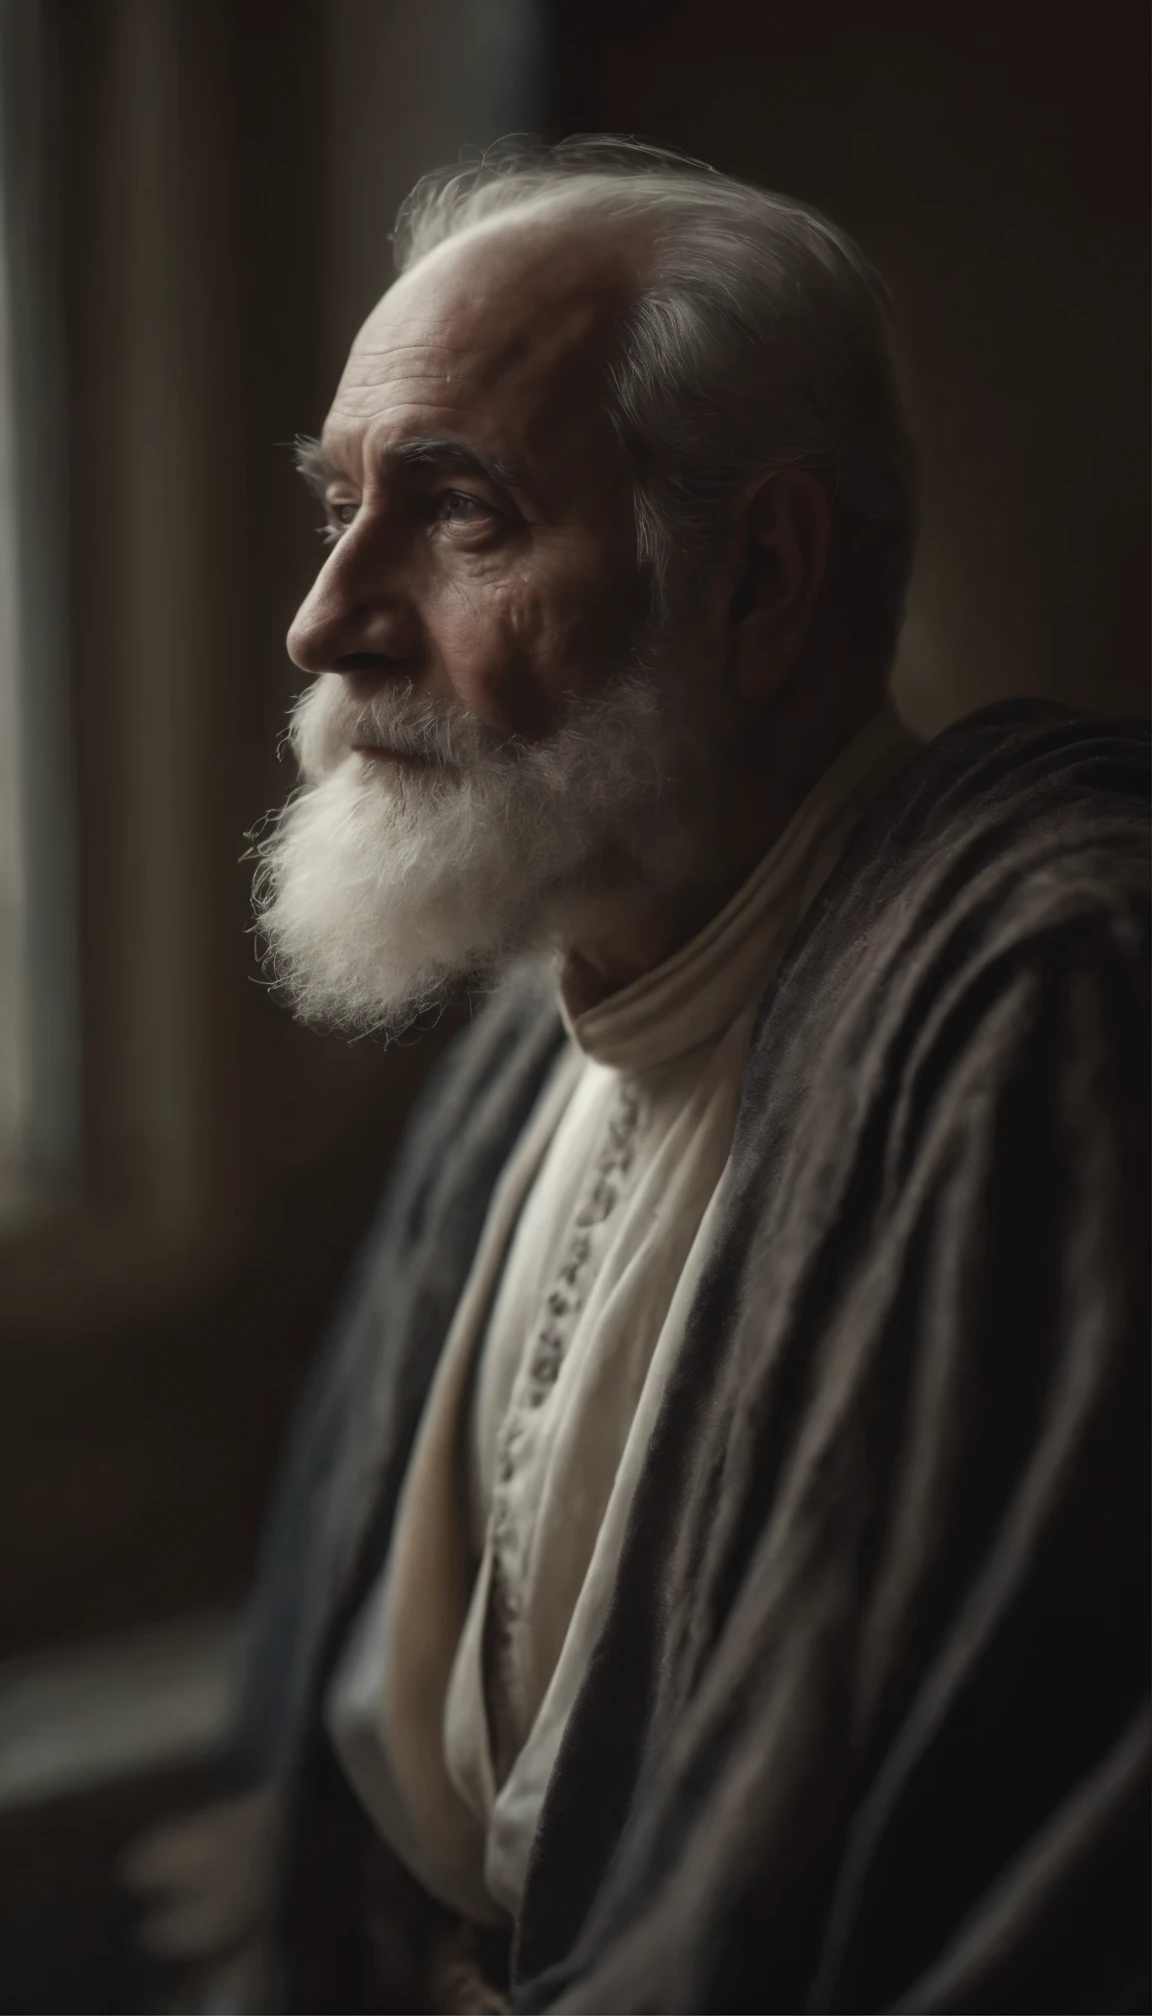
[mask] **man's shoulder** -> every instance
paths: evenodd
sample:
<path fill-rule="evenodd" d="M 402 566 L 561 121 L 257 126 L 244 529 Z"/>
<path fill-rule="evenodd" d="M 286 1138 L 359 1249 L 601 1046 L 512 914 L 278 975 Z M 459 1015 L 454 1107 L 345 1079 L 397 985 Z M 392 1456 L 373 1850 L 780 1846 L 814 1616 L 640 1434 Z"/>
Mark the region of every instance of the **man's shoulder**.
<path fill-rule="evenodd" d="M 1143 993 L 1149 934 L 1149 731 L 1142 723 L 1106 720 L 1042 702 L 1026 701 L 991 707 L 958 723 L 923 747 L 878 798 L 855 831 L 765 996 L 751 1054 L 746 1092 L 755 1103 L 827 1083 L 829 1072 L 856 1084 L 918 1051 L 932 1030 L 955 1047 L 980 1007 L 1025 985 L 1036 999 L 1062 989 L 1072 973 L 1112 977 L 1122 992 Z"/>
<path fill-rule="evenodd" d="M 1046 698 L 1022 695 L 998 700 L 957 718 L 924 745 L 926 749 L 982 744 L 986 747 L 1049 744 L 1054 752 L 1079 748 L 1086 749 L 1116 742 L 1131 751 L 1148 750 L 1152 742 L 1152 722 L 1142 717 L 1109 715 Z"/>
<path fill-rule="evenodd" d="M 1034 927 L 1046 905 L 1062 916 L 1074 888 L 1082 901 L 1110 908 L 1125 887 L 1137 898 L 1147 888 L 1152 739 L 1147 723 L 1088 714 L 1042 700 L 1016 700 L 991 706 L 950 726 L 924 747 L 896 778 L 856 831 L 840 866 L 837 896 L 854 919 L 899 915 L 920 937 L 933 921 L 951 923 L 968 934 L 976 924 L 1017 912 Z"/>
<path fill-rule="evenodd" d="M 1136 834 L 1147 829 L 1150 795 L 1152 730 L 1147 722 L 1092 714 L 1044 700 L 1020 699 L 996 703 L 955 722 L 923 747 L 901 778 L 906 810 L 916 809 L 924 819 L 927 838 L 934 842 L 950 831 L 959 839 L 975 826 L 985 825 L 1004 841 L 1016 830 L 1061 829 L 1069 839 L 1099 833 L 1119 823 Z"/>

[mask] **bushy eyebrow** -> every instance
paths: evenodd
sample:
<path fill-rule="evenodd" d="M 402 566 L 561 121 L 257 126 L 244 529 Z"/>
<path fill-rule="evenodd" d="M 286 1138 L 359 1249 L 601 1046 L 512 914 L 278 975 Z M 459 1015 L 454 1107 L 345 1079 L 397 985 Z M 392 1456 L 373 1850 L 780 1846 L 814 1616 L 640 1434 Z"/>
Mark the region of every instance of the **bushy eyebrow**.
<path fill-rule="evenodd" d="M 294 464 L 297 471 L 310 489 L 322 498 L 328 485 L 338 477 L 339 473 L 318 438 L 298 435 L 291 444 Z"/>
<path fill-rule="evenodd" d="M 381 461 L 391 469 L 409 473 L 427 469 L 454 473 L 478 475 L 503 488 L 514 490 L 524 487 L 523 473 L 502 458 L 493 456 L 469 442 L 451 437 L 415 436 L 391 445 L 383 451 Z M 297 469 L 309 487 L 322 497 L 329 485 L 348 477 L 317 438 L 300 436 L 294 442 L 294 456 Z"/>

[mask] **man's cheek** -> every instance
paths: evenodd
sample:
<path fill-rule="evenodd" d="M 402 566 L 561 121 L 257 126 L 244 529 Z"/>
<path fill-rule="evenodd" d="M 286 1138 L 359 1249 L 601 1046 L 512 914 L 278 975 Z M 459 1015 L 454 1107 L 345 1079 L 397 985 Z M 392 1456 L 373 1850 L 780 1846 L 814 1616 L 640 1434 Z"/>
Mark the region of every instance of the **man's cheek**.
<path fill-rule="evenodd" d="M 474 618 L 459 625 L 442 642 L 444 664 L 454 696 L 467 711 L 488 726 L 504 734 L 531 734 L 536 710 L 534 656 L 510 630 Z"/>
<path fill-rule="evenodd" d="M 507 592 L 491 609 L 481 651 L 473 647 L 474 676 L 483 694 L 489 718 L 509 732 L 535 738 L 551 732 L 557 719 L 557 696 L 567 682 L 565 644 L 568 628 L 546 598 L 521 586 L 519 592 Z"/>

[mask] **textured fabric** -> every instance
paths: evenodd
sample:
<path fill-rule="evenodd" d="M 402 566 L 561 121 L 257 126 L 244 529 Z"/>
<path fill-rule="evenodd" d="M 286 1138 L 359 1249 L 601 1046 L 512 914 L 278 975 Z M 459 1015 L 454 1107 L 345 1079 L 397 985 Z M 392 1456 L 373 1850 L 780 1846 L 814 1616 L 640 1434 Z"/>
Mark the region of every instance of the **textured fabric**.
<path fill-rule="evenodd" d="M 474 1354 L 511 1231 L 560 1115 L 570 1098 L 575 1058 L 564 1053 L 496 1185 L 477 1252 L 441 1356 L 400 1498 L 392 1541 L 384 1566 L 350 1634 L 325 1705 L 325 1720 L 342 1767 L 384 1839 L 435 1895 L 482 1923 L 506 1923 L 505 1912 L 484 1883 L 485 1821 L 463 1802 L 447 1770 L 443 1734 L 445 1698 L 476 1570 L 464 1489 L 462 1415 Z"/>
<path fill-rule="evenodd" d="M 736 894 L 689 944 L 634 984 L 568 1020 L 571 1045 L 497 1186 L 471 1274 L 444 1350 L 401 1499 L 391 1555 L 349 1642 L 326 1709 L 331 1736 L 353 1785 L 387 1840 L 437 1896 L 482 1920 L 516 1914 L 543 1793 L 609 1599 L 632 1490 L 709 1242 L 715 1194 L 729 1154 L 752 1024 L 765 983 L 860 813 L 918 745 L 886 705 L 840 755 Z M 471 1446 L 472 1532 L 462 1489 L 463 1451 Z"/>
<path fill-rule="evenodd" d="M 723 1212 L 639 1479 L 609 1612 L 546 1793 L 517 1932 L 514 2005 L 523 2010 L 1123 2010 L 1146 2006 L 1147 1156 L 1147 735 L 1022 702 L 952 728 L 890 785 L 850 841 L 766 992 L 750 1049 Z M 272 1607 L 280 1634 L 257 1670 L 312 1675 L 278 1770 L 290 1802 L 279 1931 L 284 2009 L 429 2008 L 427 1961 L 444 1918 L 415 1893 L 386 1967 L 365 1941 L 363 1884 L 381 1853 L 322 1736 L 322 1694 L 347 1622 L 380 1568 L 418 1408 L 383 1436 L 375 1482 L 353 1502 L 337 1447 L 345 1574 Z M 377 1344 L 396 1390 L 426 1389 L 497 1178 L 550 1065 L 559 1028 L 546 1007 L 508 1000 L 454 1063 L 426 1124 L 462 1150 L 451 1167 L 426 1165 L 418 1251 L 392 1237 L 399 1308 L 414 1307 L 413 1268 L 431 1269 L 443 1327 L 390 1332 Z"/>

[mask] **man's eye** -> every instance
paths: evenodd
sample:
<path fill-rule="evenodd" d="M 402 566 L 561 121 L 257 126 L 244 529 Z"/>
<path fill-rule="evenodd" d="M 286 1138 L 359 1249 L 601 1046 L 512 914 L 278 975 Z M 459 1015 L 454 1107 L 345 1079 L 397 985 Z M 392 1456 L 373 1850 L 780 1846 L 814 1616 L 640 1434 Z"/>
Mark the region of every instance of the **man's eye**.
<path fill-rule="evenodd" d="M 320 528 L 320 537 L 329 545 L 335 544 L 343 533 L 352 523 L 359 509 L 358 503 L 348 501 L 334 502 L 330 501 L 326 503 L 326 521 Z"/>
<path fill-rule="evenodd" d="M 437 500 L 436 518 L 440 522 L 462 524 L 471 522 L 476 519 L 492 515 L 491 509 L 480 500 L 466 493 L 450 491 L 442 494 Z"/>

